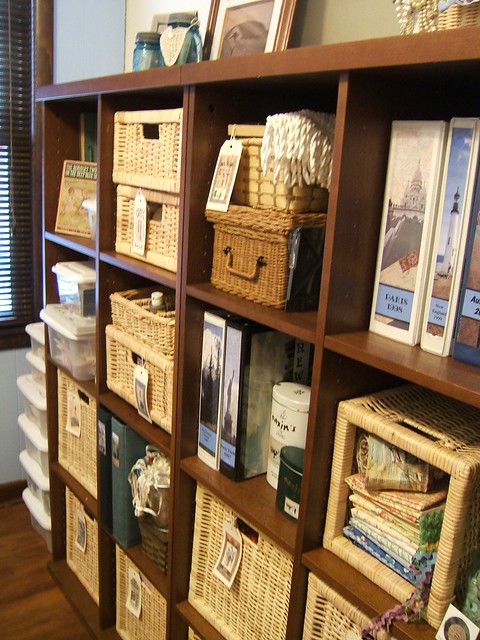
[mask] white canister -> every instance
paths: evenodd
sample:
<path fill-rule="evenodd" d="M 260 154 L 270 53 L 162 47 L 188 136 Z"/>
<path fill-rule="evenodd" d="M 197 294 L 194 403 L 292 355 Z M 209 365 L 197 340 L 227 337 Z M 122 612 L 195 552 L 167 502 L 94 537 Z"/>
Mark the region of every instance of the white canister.
<path fill-rule="evenodd" d="M 277 488 L 280 457 L 280 452 L 283 446 L 291 446 L 305 448 L 311 387 L 291 382 L 280 382 L 273 387 L 269 447 L 267 469 L 267 480 L 272 487 Z"/>

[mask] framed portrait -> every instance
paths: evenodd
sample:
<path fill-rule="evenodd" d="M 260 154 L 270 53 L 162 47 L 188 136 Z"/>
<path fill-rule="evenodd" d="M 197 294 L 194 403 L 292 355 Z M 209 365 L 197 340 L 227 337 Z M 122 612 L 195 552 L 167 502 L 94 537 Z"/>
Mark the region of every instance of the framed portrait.
<path fill-rule="evenodd" d="M 206 40 L 208 55 L 211 60 L 216 59 L 250 54 L 270 52 L 285 49 L 288 44 L 296 0 L 215 0 L 212 4 Z"/>

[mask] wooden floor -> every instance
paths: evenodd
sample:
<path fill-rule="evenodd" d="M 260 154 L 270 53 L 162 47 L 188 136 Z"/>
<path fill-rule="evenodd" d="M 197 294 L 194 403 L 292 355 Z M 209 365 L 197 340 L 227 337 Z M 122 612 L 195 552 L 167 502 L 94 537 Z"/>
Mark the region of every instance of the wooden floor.
<path fill-rule="evenodd" d="M 21 499 L 8 502 L 0 503 L 0 573 L 2 581 L 0 592 L 0 638 L 6 640 L 92 640 L 90 635 L 49 573 L 47 565 L 51 557 L 43 537 L 32 528 L 29 511 Z"/>

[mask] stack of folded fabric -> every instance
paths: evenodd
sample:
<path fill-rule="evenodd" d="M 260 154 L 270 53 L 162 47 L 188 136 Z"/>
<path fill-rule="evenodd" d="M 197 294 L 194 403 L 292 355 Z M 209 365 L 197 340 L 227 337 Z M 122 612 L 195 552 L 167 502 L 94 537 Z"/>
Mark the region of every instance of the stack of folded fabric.
<path fill-rule="evenodd" d="M 393 489 L 373 489 L 369 487 L 368 475 L 363 470 L 348 477 L 346 481 L 351 491 L 349 498 L 350 504 L 349 519 L 343 534 L 357 545 L 389 567 L 414 585 L 418 585 L 423 578 L 426 566 L 431 570 L 434 564 L 440 536 L 447 493 L 447 485 L 442 477 L 427 490 L 418 491 Z"/>

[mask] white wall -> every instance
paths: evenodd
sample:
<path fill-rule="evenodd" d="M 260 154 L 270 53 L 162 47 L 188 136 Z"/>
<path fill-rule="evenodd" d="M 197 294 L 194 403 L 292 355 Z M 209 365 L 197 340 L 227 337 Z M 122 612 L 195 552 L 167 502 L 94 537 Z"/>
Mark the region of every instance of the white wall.
<path fill-rule="evenodd" d="M 153 16 L 160 13 L 167 14 L 173 11 L 197 9 L 199 13 L 201 35 L 204 39 L 211 0 L 84 0 L 80 3 L 76 0 L 54 0 L 54 81 L 58 83 L 78 79 L 131 71 L 136 32 L 151 30 Z M 400 34 L 392 0 L 297 0 L 297 7 L 292 33 L 292 47 L 365 39 Z"/>
<path fill-rule="evenodd" d="M 22 479 L 25 475 L 19 461 L 19 453 L 24 447 L 24 441 L 23 434 L 18 425 L 18 416 L 24 409 L 23 397 L 17 389 L 16 382 L 17 376 L 30 372 L 30 367 L 25 358 L 27 349 L 0 351 L 0 371 L 2 375 L 2 383 L 0 387 L 0 436 L 1 440 L 0 457 L 0 484 Z"/>

